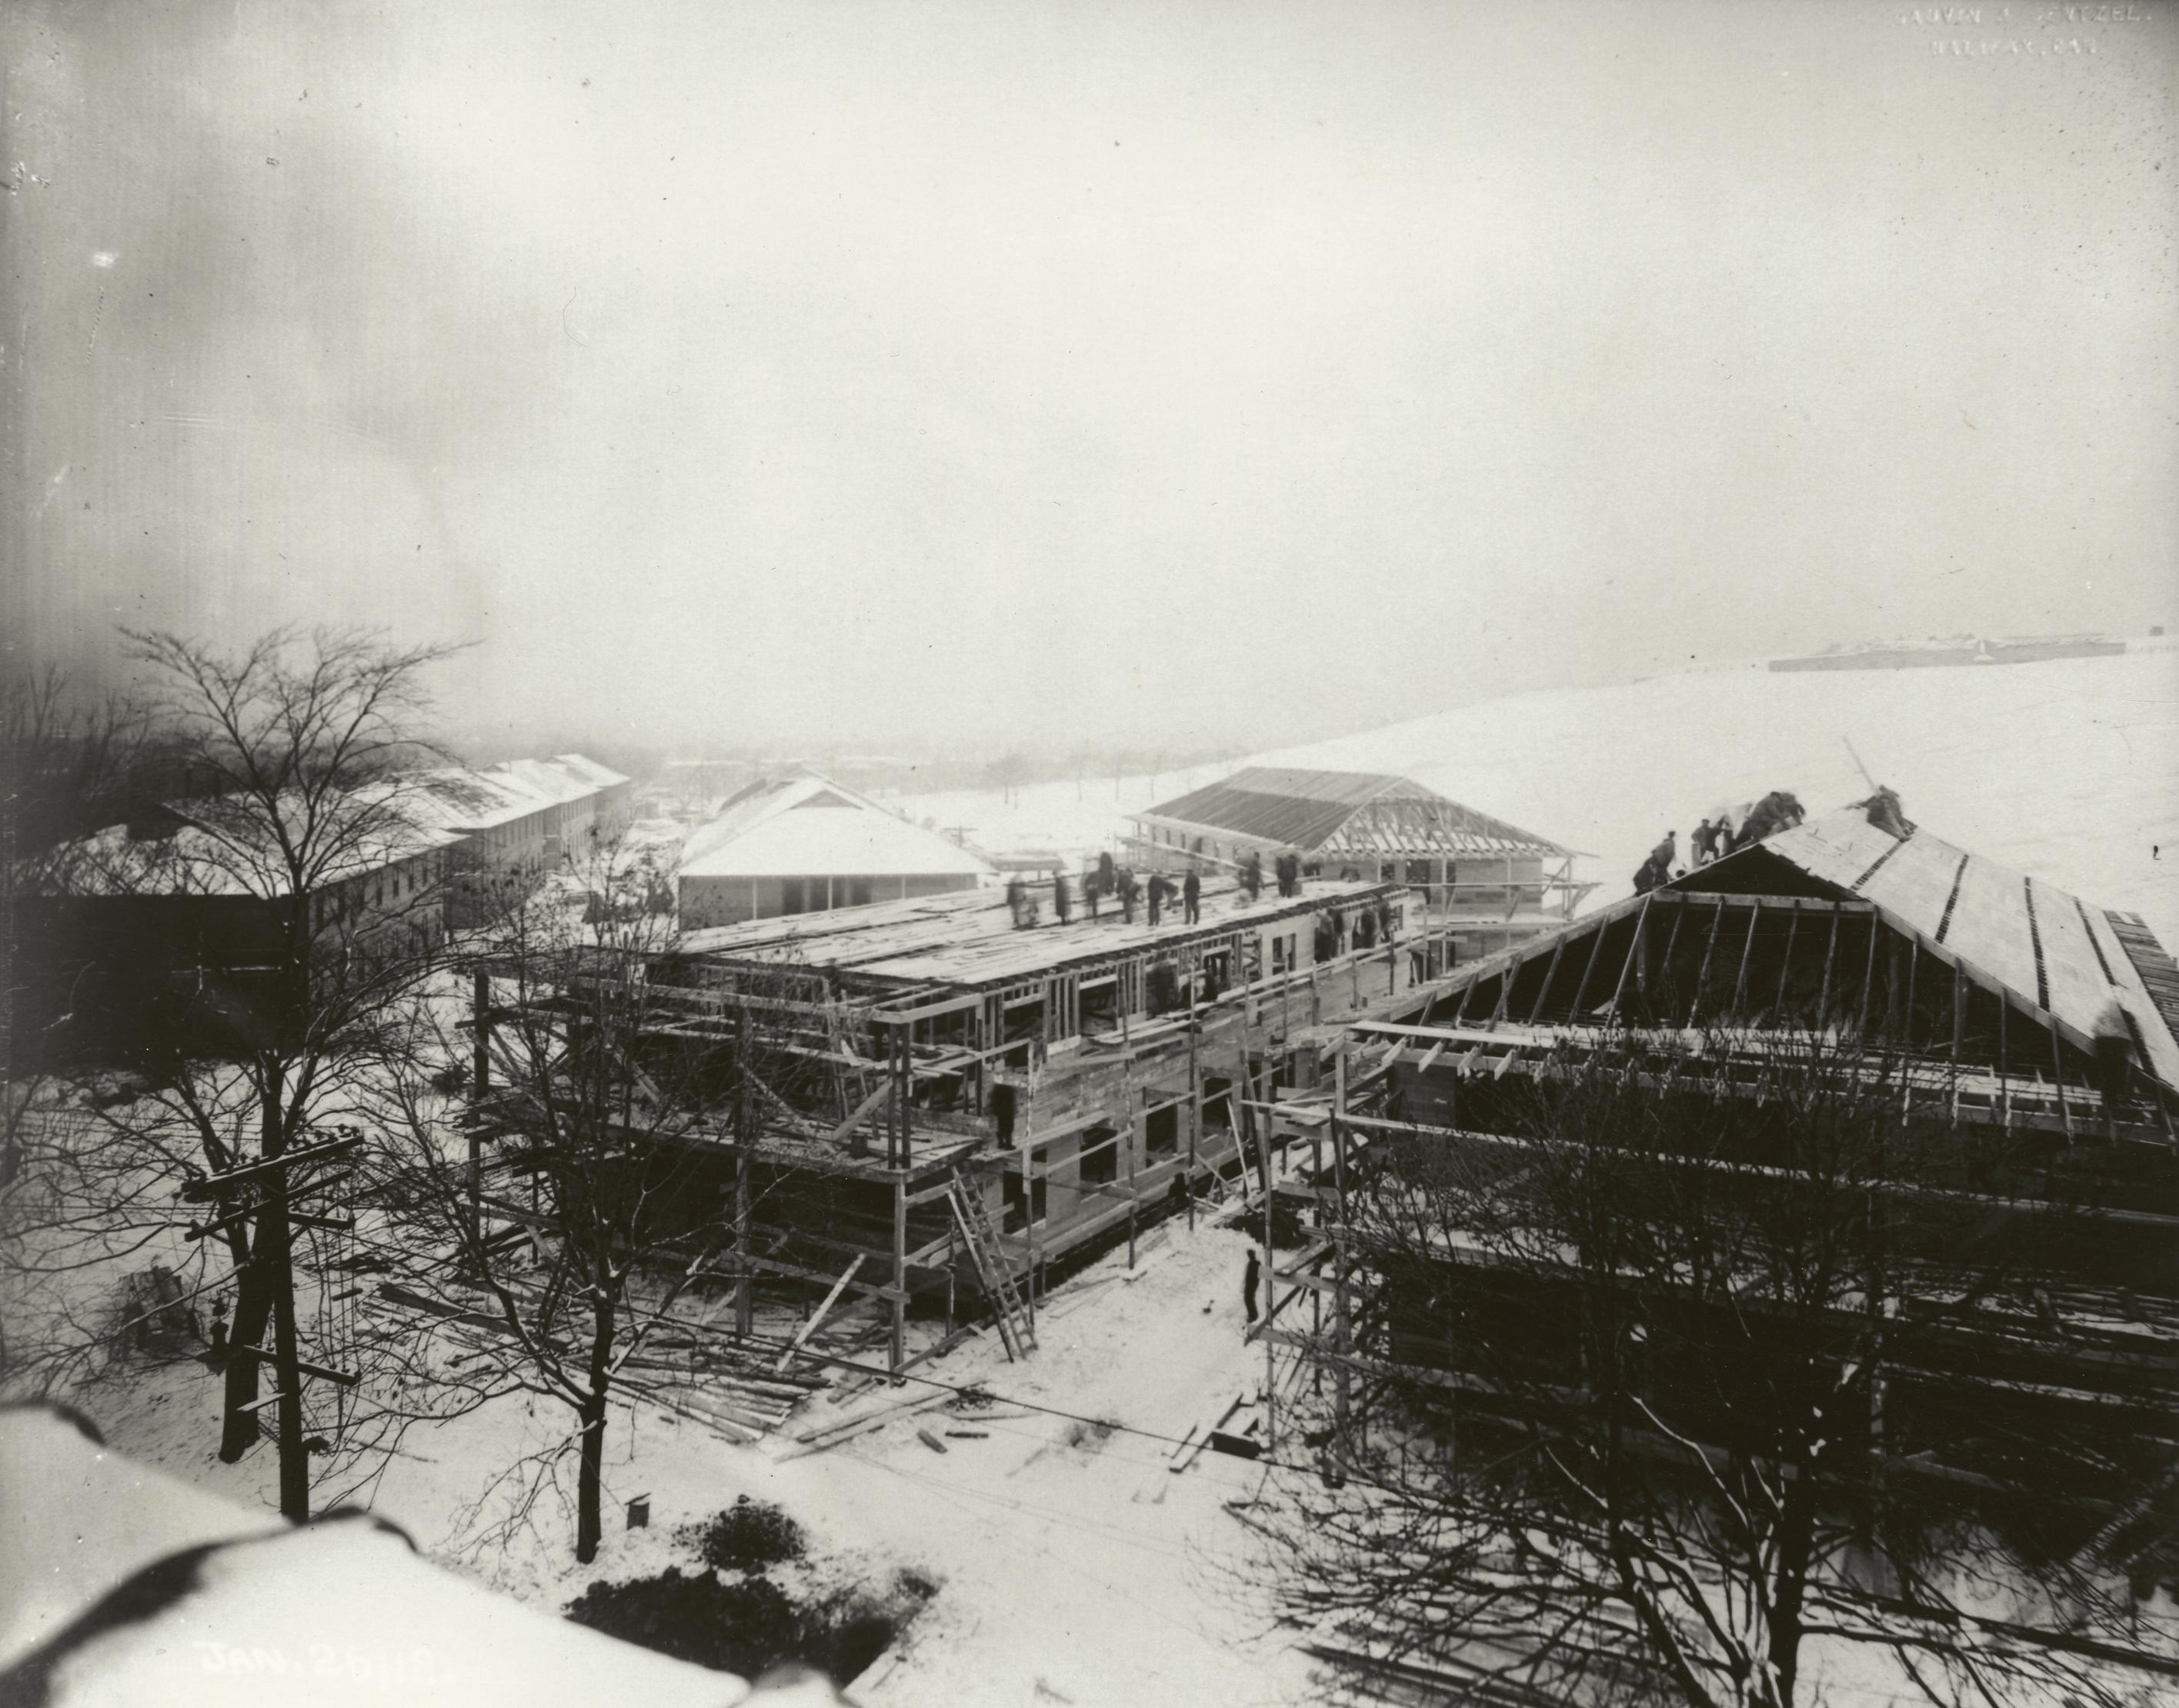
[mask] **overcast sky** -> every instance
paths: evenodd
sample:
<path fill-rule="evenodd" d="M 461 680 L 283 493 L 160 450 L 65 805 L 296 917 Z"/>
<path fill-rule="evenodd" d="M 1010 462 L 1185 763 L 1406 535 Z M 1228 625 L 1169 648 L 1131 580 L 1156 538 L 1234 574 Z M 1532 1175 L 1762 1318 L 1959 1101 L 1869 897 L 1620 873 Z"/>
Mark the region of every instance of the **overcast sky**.
<path fill-rule="evenodd" d="M 6 627 L 14 656 L 96 660 L 119 620 L 239 638 L 279 619 L 360 621 L 480 644 L 443 684 L 454 718 L 668 741 L 1266 744 L 1499 692 L 1882 634 L 2141 629 L 2179 616 L 2178 36 L 2165 4 L 2143 23 L 2040 25 L 2041 5 L 1982 6 L 1983 27 L 1926 25 L 1901 4 L 1005 3 L 14 3 L 7 16 Z"/>

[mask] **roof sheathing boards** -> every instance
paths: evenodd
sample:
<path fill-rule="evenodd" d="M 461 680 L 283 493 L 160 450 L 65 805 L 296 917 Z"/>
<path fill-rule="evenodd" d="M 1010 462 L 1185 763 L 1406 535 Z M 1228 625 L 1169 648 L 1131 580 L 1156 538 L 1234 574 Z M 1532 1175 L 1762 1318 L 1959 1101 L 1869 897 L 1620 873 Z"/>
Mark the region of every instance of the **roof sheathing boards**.
<path fill-rule="evenodd" d="M 2179 1042 L 2100 909 L 2079 903 L 2071 893 L 1959 849 L 1924 831 L 1900 843 L 1849 810 L 1782 832 L 1756 846 L 1823 880 L 1850 888 L 1855 879 L 1840 874 L 1860 861 L 1861 898 L 1875 903 L 1890 923 L 1935 945 L 1953 956 L 2029 1010 L 2041 1009 L 2084 1047 L 2090 1047 L 2114 1002 L 2131 1015 L 2143 1043 L 2148 1068 L 2165 1085 L 2179 1089 Z M 2039 981 L 2036 949 L 2039 935 L 2043 975 Z M 1889 849 L 1893 852 L 1871 873 L 1868 867 Z"/>

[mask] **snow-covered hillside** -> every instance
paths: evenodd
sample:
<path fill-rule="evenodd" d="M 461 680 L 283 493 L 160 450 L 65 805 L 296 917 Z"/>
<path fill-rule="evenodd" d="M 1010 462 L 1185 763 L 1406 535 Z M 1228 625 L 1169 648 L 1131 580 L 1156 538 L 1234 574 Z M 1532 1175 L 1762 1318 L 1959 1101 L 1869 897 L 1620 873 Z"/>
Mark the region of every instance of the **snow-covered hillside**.
<path fill-rule="evenodd" d="M 2141 911 L 2167 944 L 2179 943 L 2179 650 L 2168 640 L 2133 640 L 2127 656 L 2008 666 L 1896 671 L 1771 673 L 1761 663 L 1702 669 L 1600 689 L 1545 691 L 1492 700 L 1339 739 L 1260 754 L 1245 761 L 1402 773 L 1464 802 L 1598 856 L 1585 869 L 1605 883 L 1599 901 L 1627 893 L 1641 857 L 1667 827 L 1681 834 L 1712 810 L 1786 788 L 1819 813 L 1868 793 L 1845 748 L 1849 739 L 1878 779 L 1897 789 L 1911 817 L 1960 845 L 2110 906 Z M 995 793 L 904 798 L 899 805 L 995 846 L 1096 847 L 1112 833 L 1120 815 L 1219 774 L 1200 772 L 1113 781 L 1039 785 L 1004 807 Z"/>

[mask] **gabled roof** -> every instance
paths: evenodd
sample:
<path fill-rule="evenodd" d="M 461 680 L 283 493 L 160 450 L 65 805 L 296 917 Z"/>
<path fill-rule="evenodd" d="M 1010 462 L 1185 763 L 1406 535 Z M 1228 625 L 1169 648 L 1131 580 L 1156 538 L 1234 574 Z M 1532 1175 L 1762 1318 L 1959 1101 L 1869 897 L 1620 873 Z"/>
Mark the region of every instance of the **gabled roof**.
<path fill-rule="evenodd" d="M 1925 830 L 1899 840 L 1848 809 L 1778 833 L 1662 886 L 1578 917 L 1564 928 L 1459 968 L 1420 1007 L 1450 1002 L 1460 1014 L 1477 998 L 1485 1012 L 1549 1026 L 1596 1024 L 1615 1013 L 1666 1004 L 1664 1016 L 1640 1023 L 1692 1028 L 1699 1017 L 1788 1026 L 1865 1019 L 1872 975 L 1890 982 L 1866 934 L 1853 948 L 1837 947 L 1828 927 L 1796 930 L 1801 920 L 1860 916 L 1907 941 L 2092 1060 L 2100 1035 L 2130 1033 L 2142 1067 L 2170 1093 L 2179 1090 L 2179 970 L 2137 915 L 2111 913 L 2059 888 L 1965 851 Z M 1653 930 L 1644 950 L 1643 920 L 1660 904 L 1680 922 Z M 2015 1053 L 2015 1076 L 2056 1070 Z M 1987 1053 L 1993 1043 L 1986 1008 L 1979 1036 L 1966 1041 Z M 1940 1021 L 1935 1054 L 1947 1056 L 1955 1041 Z M 1854 953 L 1866 957 L 1858 976 L 1844 969 Z M 2077 1058 L 2066 1077 L 2076 1080 L 2088 1071 Z"/>
<path fill-rule="evenodd" d="M 693 832 L 683 848 L 679 875 L 685 877 L 855 876 L 987 876 L 994 870 L 985 860 L 941 836 L 913 823 L 855 791 L 814 773 L 755 783 L 737 795 L 717 817 Z"/>
<path fill-rule="evenodd" d="M 1323 854 L 1494 856 L 1564 857 L 1569 851 L 1554 842 L 1449 799 L 1408 778 L 1392 775 L 1254 766 L 1133 816 L 1142 823 Z"/>

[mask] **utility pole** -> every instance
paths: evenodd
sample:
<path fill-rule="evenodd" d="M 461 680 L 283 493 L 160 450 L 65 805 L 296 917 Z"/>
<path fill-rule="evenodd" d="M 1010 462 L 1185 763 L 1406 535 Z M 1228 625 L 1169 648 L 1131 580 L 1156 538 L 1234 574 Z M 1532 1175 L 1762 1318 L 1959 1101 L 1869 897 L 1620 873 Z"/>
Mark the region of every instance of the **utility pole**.
<path fill-rule="evenodd" d="M 310 1518 L 309 1467 L 303 1445 L 300 1373 L 298 1365 L 288 1171 L 284 1167 L 273 1170 L 259 1218 L 257 1255 L 271 1270 L 273 1294 L 274 1359 L 281 1512 L 283 1517 L 300 1524 Z M 285 1154 L 285 1136 L 278 1113 L 285 1078 L 276 1068 L 264 1106 L 263 1149 L 266 1161 L 280 1161 Z"/>
<path fill-rule="evenodd" d="M 305 1367 L 299 1358 L 294 1298 L 293 1227 L 295 1220 L 335 1227 L 352 1227 L 352 1222 L 293 1212 L 290 1171 L 343 1156 L 363 1144 L 361 1135 L 351 1133 L 326 1145 L 290 1151 L 279 1112 L 284 1076 L 275 1074 L 261 1107 L 262 1160 L 206 1178 L 184 1183 L 179 1194 L 185 1201 L 211 1202 L 222 1209 L 210 1226 L 187 1230 L 197 1238 L 239 1220 L 255 1216 L 257 1222 L 250 1262 L 263 1266 L 272 1289 L 273 1348 L 269 1356 L 259 1347 L 236 1346 L 229 1355 L 266 1359 L 274 1366 L 275 1393 L 246 1409 L 275 1405 L 281 1511 L 291 1522 L 305 1523 L 310 1516 L 308 1458 L 303 1445 L 301 1402 Z M 311 1365 L 310 1372 L 343 1386 L 353 1386 L 360 1378 L 356 1373 Z M 243 1192 L 256 1195 L 258 1201 L 224 1212 L 226 1200 Z"/>

